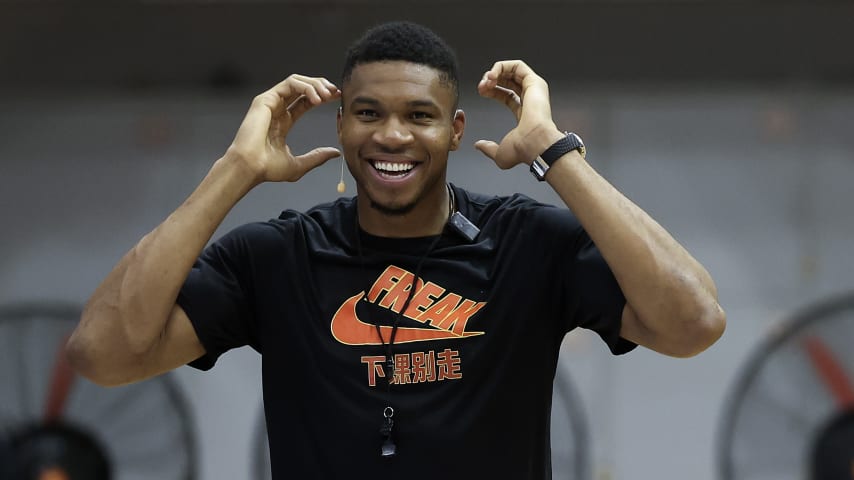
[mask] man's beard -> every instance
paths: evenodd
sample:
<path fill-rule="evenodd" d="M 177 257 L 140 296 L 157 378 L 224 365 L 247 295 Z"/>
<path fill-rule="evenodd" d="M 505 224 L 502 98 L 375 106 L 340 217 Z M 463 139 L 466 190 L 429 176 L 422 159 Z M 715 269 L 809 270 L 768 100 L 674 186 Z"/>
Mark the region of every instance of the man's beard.
<path fill-rule="evenodd" d="M 392 207 L 386 206 L 376 202 L 372 199 L 370 199 L 370 206 L 374 209 L 385 215 L 394 216 L 401 216 L 411 212 L 415 207 L 417 202 L 413 202 L 396 207 Z"/>
<path fill-rule="evenodd" d="M 391 206 L 382 204 L 376 201 L 371 196 L 367 191 L 367 196 L 370 201 L 370 206 L 382 214 L 390 216 L 402 216 L 412 212 L 419 202 L 424 200 L 425 191 L 427 192 L 438 183 L 441 181 L 438 177 L 434 179 L 427 185 L 422 186 L 422 190 L 408 203 L 396 206 Z"/>

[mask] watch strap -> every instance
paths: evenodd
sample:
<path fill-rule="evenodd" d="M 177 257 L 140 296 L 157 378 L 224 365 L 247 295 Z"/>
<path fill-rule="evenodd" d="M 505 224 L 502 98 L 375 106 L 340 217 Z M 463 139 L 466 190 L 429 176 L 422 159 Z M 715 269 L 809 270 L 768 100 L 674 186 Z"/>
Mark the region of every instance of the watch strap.
<path fill-rule="evenodd" d="M 565 132 L 565 136 L 557 141 L 548 148 L 531 163 L 530 170 L 533 176 L 540 181 L 544 181 L 546 173 L 556 161 L 567 153 L 573 150 L 578 150 L 583 159 L 586 155 L 586 150 L 583 142 L 579 136 L 572 132 Z"/>

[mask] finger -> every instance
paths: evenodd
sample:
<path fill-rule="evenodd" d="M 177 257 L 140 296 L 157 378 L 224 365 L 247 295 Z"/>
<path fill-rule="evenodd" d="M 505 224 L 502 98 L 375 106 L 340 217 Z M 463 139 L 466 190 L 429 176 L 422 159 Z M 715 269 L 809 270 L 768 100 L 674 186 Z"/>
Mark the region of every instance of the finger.
<path fill-rule="evenodd" d="M 315 106 L 340 98 L 341 92 L 337 87 L 326 79 L 321 77 L 307 77 L 300 75 L 291 75 L 292 82 L 287 85 L 283 85 L 282 94 L 287 93 L 288 86 L 293 91 L 297 91 L 301 93 L 296 97 L 287 105 L 287 109 L 291 114 L 295 120 L 309 109 Z"/>
<path fill-rule="evenodd" d="M 512 90 L 518 94 L 522 92 L 522 84 L 518 82 L 512 77 L 501 76 L 492 70 L 488 70 L 483 75 L 480 82 L 481 85 L 491 88 L 498 86 Z"/>
<path fill-rule="evenodd" d="M 499 145 L 492 141 L 484 140 L 480 140 L 474 143 L 475 148 L 494 161 L 497 155 Z"/>
<path fill-rule="evenodd" d="M 317 105 L 334 98 L 341 93 L 336 86 L 324 78 L 318 77 L 307 77 L 302 75 L 294 74 L 272 88 L 283 100 L 286 106 L 290 105 L 301 96 L 305 96 L 312 105 Z"/>
<path fill-rule="evenodd" d="M 520 89 L 517 93 L 521 93 L 526 83 L 531 77 L 536 75 L 532 69 L 524 62 L 520 60 L 496 61 L 492 68 L 486 72 L 485 76 L 489 82 L 511 88 L 516 87 Z"/>
<path fill-rule="evenodd" d="M 478 86 L 479 89 L 492 89 L 499 87 L 503 89 L 512 91 L 522 97 L 523 89 L 523 84 L 515 75 L 517 67 L 513 66 L 517 63 L 521 63 L 521 61 L 515 61 L 509 62 L 506 61 L 502 62 L 498 62 L 489 70 L 484 73 Z"/>
<path fill-rule="evenodd" d="M 328 101 L 340 95 L 340 91 L 333 83 L 322 77 L 308 77 L 300 75 L 293 75 L 295 79 L 312 86 L 322 101 Z"/>
<path fill-rule="evenodd" d="M 273 92 L 267 91 L 255 97 L 239 128 L 234 141 L 239 144 L 255 144 L 260 141 L 266 136 L 271 124 L 272 110 L 279 100 L 277 96 Z"/>
<path fill-rule="evenodd" d="M 512 149 L 508 147 L 512 142 L 512 133 L 508 133 L 502 140 L 501 143 L 485 140 L 480 140 L 474 143 L 475 148 L 494 161 L 499 168 L 504 169 L 510 168 L 519 163 L 518 157 L 514 155 Z"/>
<path fill-rule="evenodd" d="M 512 78 L 506 78 L 500 77 L 494 82 L 495 88 L 501 88 L 512 91 L 518 95 L 521 95 L 523 92 L 523 86 Z"/>
<path fill-rule="evenodd" d="M 291 117 L 292 123 L 297 121 L 301 116 L 311 109 L 316 107 L 319 105 L 312 104 L 306 96 L 301 96 L 288 106 L 287 110 Z M 340 91 L 336 94 L 328 99 L 324 99 L 322 103 L 327 103 L 337 98 L 340 98 Z"/>
<path fill-rule="evenodd" d="M 287 111 L 289 112 L 292 121 L 295 122 L 307 111 L 314 107 L 306 96 L 302 95 L 287 107 Z"/>
<path fill-rule="evenodd" d="M 498 61 L 484 74 L 479 88 L 487 89 L 502 86 L 506 86 L 519 95 L 521 102 L 525 107 L 516 111 L 518 121 L 523 121 L 525 116 L 534 117 L 551 117 L 551 112 L 548 85 L 544 79 L 536 74 L 527 64 L 520 60 Z"/>
<path fill-rule="evenodd" d="M 492 68 L 483 75 L 484 83 L 486 87 L 499 86 L 512 90 L 523 99 L 526 104 L 533 104 L 540 105 L 544 99 L 548 103 L 548 84 L 526 64 L 520 60 L 497 61 Z M 533 97 L 534 102 L 529 101 L 529 96 Z"/>
<path fill-rule="evenodd" d="M 319 147 L 299 156 L 293 157 L 300 165 L 299 171 L 306 173 L 311 170 L 321 165 L 331 159 L 342 155 L 338 149 L 331 147 Z"/>
<path fill-rule="evenodd" d="M 503 87 L 497 86 L 494 90 L 496 93 L 496 98 L 503 102 L 514 114 L 518 120 L 521 113 L 522 103 L 522 99 L 520 95 L 514 91 Z"/>
<path fill-rule="evenodd" d="M 310 104 L 319 104 L 323 101 L 320 96 L 311 84 L 301 80 L 294 75 L 291 75 L 284 81 L 274 86 L 270 91 L 272 94 L 277 96 L 278 100 L 273 109 L 274 117 L 282 114 L 301 97 L 305 97 Z"/>
<path fill-rule="evenodd" d="M 522 106 L 522 97 L 514 91 L 503 87 L 497 86 L 489 87 L 482 81 L 477 90 L 482 97 L 494 99 L 502 103 L 511 110 L 517 120 L 520 118 Z"/>

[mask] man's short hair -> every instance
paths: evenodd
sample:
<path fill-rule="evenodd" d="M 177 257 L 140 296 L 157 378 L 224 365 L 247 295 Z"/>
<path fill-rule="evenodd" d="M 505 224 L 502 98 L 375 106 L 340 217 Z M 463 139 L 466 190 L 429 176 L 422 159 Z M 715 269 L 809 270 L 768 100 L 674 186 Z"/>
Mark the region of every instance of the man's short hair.
<path fill-rule="evenodd" d="M 364 35 L 350 46 L 347 52 L 342 77 L 342 85 L 350 79 L 353 70 L 357 65 L 374 62 L 391 61 L 404 61 L 429 66 L 439 71 L 441 81 L 451 87 L 454 98 L 455 109 L 459 95 L 459 70 L 456 56 L 453 50 L 444 40 L 431 30 L 421 25 L 404 21 L 396 21 L 378 25 L 366 31 Z"/>

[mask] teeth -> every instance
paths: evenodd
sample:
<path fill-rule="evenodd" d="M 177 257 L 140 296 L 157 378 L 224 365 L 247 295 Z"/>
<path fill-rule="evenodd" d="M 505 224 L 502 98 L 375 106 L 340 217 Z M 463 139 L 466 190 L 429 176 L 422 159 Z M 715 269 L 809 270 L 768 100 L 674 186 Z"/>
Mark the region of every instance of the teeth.
<path fill-rule="evenodd" d="M 414 165 L 410 163 L 396 163 L 390 162 L 376 161 L 373 166 L 378 170 L 388 172 L 406 172 L 414 168 Z"/>

